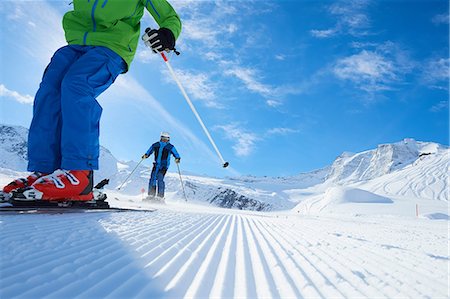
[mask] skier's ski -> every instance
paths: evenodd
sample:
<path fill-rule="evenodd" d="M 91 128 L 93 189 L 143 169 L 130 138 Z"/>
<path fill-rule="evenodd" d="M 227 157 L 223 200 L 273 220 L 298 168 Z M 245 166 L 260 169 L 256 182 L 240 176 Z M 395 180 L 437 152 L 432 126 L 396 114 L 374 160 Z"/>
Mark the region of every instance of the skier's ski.
<path fill-rule="evenodd" d="M 143 212 L 152 212 L 156 209 L 140 209 L 126 208 L 110 207 L 108 203 L 104 201 L 102 202 L 96 201 L 88 202 L 72 201 L 68 200 L 64 201 L 23 201 L 11 199 L 8 201 L 0 204 L 0 215 L 11 214 L 51 214 L 74 213 L 101 212 L 134 212 L 138 211 Z"/>
<path fill-rule="evenodd" d="M 97 209 L 75 208 L 53 208 L 47 207 L 49 208 L 39 207 L 26 207 L 28 208 L 20 207 L 0 207 L 0 215 L 30 214 L 55 214 L 78 213 L 99 213 L 104 212 L 102 213 L 121 212 L 153 212 L 157 209 L 145 209 L 145 210 L 125 208 L 115 208 L 117 207 L 102 209 Z"/>

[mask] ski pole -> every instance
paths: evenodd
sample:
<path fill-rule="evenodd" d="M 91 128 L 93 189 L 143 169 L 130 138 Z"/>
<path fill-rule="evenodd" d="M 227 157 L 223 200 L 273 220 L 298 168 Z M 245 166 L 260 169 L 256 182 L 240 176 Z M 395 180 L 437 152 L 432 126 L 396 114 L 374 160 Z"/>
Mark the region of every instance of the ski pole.
<path fill-rule="evenodd" d="M 197 111 L 189 97 L 178 79 L 168 60 L 166 56 L 163 52 L 160 52 L 161 55 L 173 78 L 176 82 L 179 88 L 190 107 L 203 129 L 208 138 L 215 150 L 223 164 L 223 167 L 226 168 L 229 164 L 229 163 L 225 161 L 215 143 L 210 134 L 199 115 Z"/>
<path fill-rule="evenodd" d="M 185 99 L 196 117 L 202 128 L 216 152 L 223 164 L 223 167 L 226 168 L 229 164 L 229 163 L 225 161 L 215 143 L 210 134 L 199 115 L 195 107 L 180 82 L 166 56 L 163 52 L 159 52 L 169 70 L 173 78 L 177 84 Z"/>
<path fill-rule="evenodd" d="M 225 168 L 229 165 L 229 162 L 226 162 L 222 156 L 219 150 L 211 136 L 208 130 L 204 124 L 197 111 L 189 97 L 180 82 L 166 56 L 163 52 L 159 52 L 170 72 L 173 78 L 177 84 L 180 90 L 191 109 L 201 126 L 204 132 L 207 136 L 209 140 L 216 152 L 223 164 L 222 166 Z"/>
<path fill-rule="evenodd" d="M 186 203 L 187 201 L 187 197 L 185 192 L 184 185 L 182 179 L 180 168 L 178 163 L 176 163 L 177 165 L 179 175 L 180 179 L 180 181 L 182 188 L 183 193 Z"/>
<path fill-rule="evenodd" d="M 141 160 L 132 171 L 128 176 L 117 189 L 120 190 L 121 188 L 130 177 L 135 171 L 142 162 L 144 159 L 143 157 Z"/>

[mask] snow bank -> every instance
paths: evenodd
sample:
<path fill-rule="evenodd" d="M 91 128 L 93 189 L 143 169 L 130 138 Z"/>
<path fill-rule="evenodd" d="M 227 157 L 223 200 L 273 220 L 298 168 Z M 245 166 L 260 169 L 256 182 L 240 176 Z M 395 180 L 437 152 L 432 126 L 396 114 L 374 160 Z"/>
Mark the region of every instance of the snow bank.
<path fill-rule="evenodd" d="M 332 202 L 339 203 L 393 203 L 392 199 L 375 194 L 371 192 L 356 188 L 342 187 L 332 187 L 327 190 L 324 197 L 324 201 L 332 203 Z"/>
<path fill-rule="evenodd" d="M 293 210 L 297 213 L 310 214 L 315 214 L 323 212 L 331 213 L 337 213 L 356 214 L 365 213 L 369 210 L 380 211 L 380 206 L 386 206 L 386 204 L 392 204 L 393 200 L 389 198 L 364 190 L 356 188 L 338 186 L 334 186 L 327 189 L 324 193 L 309 197 L 296 206 Z"/>

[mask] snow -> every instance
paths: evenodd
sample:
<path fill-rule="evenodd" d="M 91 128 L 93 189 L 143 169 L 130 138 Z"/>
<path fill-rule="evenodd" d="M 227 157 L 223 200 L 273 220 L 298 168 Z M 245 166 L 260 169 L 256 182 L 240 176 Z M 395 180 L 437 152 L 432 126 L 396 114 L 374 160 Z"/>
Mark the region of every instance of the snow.
<path fill-rule="evenodd" d="M 106 212 L 27 214 L 0 213 L 0 298 L 294 298 L 449 298 L 449 195 L 450 149 L 435 143 L 406 139 L 393 144 L 385 144 L 361 153 L 343 153 L 331 165 L 318 170 L 289 177 L 259 177 L 211 178 L 188 172 L 182 172 L 187 200 L 183 196 L 178 173 L 168 172 L 166 176 L 166 204 L 143 202 L 151 168 L 143 163 L 118 161 L 106 148 L 101 148 L 100 164 L 101 170 L 95 173 L 96 183 L 105 177 L 111 179 L 106 191 L 111 206 L 138 209 L 134 212 Z M 3 127 L 0 137 L 4 142 L 0 146 L 0 185 L 4 185 L 13 179 L 25 176 L 26 131 L 15 127 Z M 136 167 L 134 174 L 124 181 Z M 119 192 L 116 188 L 123 183 Z"/>
<path fill-rule="evenodd" d="M 207 297 L 224 298 L 335 298 L 390 298 L 394 297 L 435 298 L 448 296 L 447 271 L 449 260 L 447 248 L 448 221 L 421 218 L 371 217 L 325 217 L 301 216 L 293 214 L 243 211 L 215 208 L 181 202 L 174 199 L 154 212 L 86 213 L 41 215 L 1 215 L 1 283 L 0 294 L 2 298 L 24 297 L 29 298 L 203 298 Z M 127 197 L 122 205 L 155 206 L 139 202 L 136 197 Z"/>

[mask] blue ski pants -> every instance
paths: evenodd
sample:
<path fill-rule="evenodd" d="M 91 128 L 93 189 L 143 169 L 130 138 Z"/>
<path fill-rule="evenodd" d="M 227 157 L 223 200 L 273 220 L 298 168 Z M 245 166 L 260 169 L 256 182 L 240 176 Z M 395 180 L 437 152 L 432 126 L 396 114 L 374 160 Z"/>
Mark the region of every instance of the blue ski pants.
<path fill-rule="evenodd" d="M 126 64 L 120 56 L 106 47 L 69 45 L 63 47 L 56 51 L 45 71 L 41 83 L 34 100 L 33 115 L 29 133 L 28 145 L 29 171 L 35 171 L 50 173 L 57 169 L 76 170 L 93 170 L 98 169 L 99 148 L 99 125 L 102 109 L 96 98 L 114 82 L 117 76 L 126 70 Z"/>
<path fill-rule="evenodd" d="M 164 177 L 168 169 L 157 164 L 154 164 L 151 174 L 149 182 L 148 194 L 154 196 L 155 196 L 156 192 L 156 185 L 157 187 L 157 195 L 160 197 L 164 197 L 165 187 Z"/>

